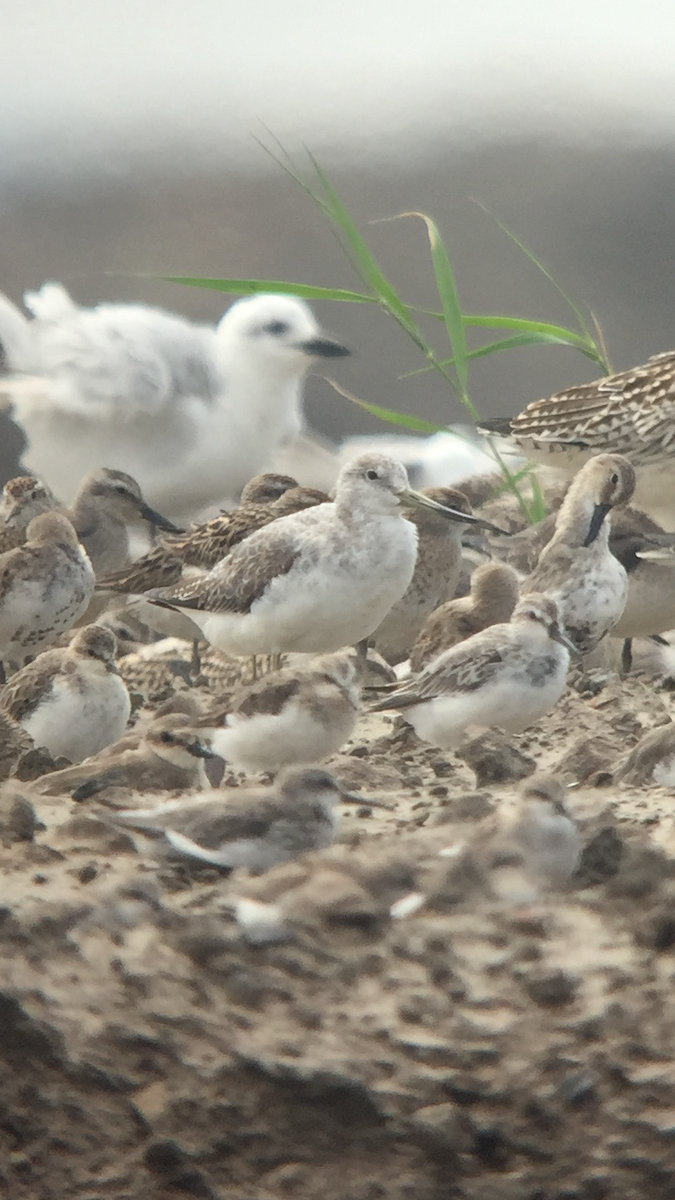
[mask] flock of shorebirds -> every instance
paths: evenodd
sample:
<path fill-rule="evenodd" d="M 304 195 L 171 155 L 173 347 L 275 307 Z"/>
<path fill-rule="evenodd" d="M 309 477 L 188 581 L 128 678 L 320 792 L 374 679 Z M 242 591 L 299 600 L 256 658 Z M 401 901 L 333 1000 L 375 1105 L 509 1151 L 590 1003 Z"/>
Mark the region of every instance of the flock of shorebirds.
<path fill-rule="evenodd" d="M 451 752 L 474 730 L 524 731 L 551 711 L 563 694 L 571 666 L 583 671 L 608 647 L 623 643 L 622 670 L 630 669 L 633 639 L 659 636 L 675 627 L 675 536 L 630 504 L 636 494 L 658 493 L 660 509 L 668 507 L 663 464 L 673 413 L 675 355 L 659 356 L 642 368 L 539 401 L 499 430 L 524 450 L 575 472 L 547 520 L 516 532 L 504 499 L 474 511 L 467 496 L 482 492 L 476 481 L 415 491 L 401 462 L 373 450 L 344 464 L 330 496 L 277 473 L 255 474 L 300 426 L 302 379 L 313 359 L 347 352 L 323 334 L 306 305 L 288 296 L 260 296 L 233 305 L 216 331 L 199 329 L 167 314 L 116 304 L 83 311 L 55 284 L 29 298 L 33 322 L 3 300 L 0 333 L 10 374 L 3 385 L 29 441 L 24 458 L 38 473 L 9 480 L 0 499 L 0 764 L 9 779 L 31 746 L 45 753 L 47 766 L 33 786 L 36 794 L 69 797 L 98 819 L 129 831 L 139 846 L 187 862 L 262 873 L 333 843 L 340 801 L 371 807 L 380 803 L 347 790 L 322 764 L 347 743 L 362 713 L 399 713 L 422 741 Z M 582 844 L 559 781 L 530 779 L 516 809 L 502 816 L 489 845 L 516 847 L 534 891 L 563 884 L 574 870 Z M 140 641 L 171 637 L 191 643 L 190 687 L 149 715 L 143 697 L 131 696 L 119 671 L 117 632 L 126 624 Z M 262 941 L 283 929 L 281 893 L 271 877 L 250 883 L 237 911 L 248 937 Z M 665 726 L 633 751 L 623 777 L 675 783 L 675 726 Z M 253 681 L 223 695 L 204 694 L 199 668 L 204 649 L 252 663 Z M 236 494 L 237 507 L 182 529 L 180 516 Z M 272 781 L 219 786 L 225 765 L 238 773 L 269 775 Z M 404 896 L 391 905 L 398 917 L 414 909 L 417 899 Z"/>

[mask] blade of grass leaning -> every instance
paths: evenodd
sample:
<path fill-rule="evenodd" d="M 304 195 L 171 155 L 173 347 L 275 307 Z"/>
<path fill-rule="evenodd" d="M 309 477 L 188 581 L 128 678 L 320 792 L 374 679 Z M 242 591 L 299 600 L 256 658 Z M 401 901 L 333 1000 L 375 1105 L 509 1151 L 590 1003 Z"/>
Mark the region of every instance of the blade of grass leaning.
<path fill-rule="evenodd" d="M 369 414 L 388 423 L 403 427 L 414 432 L 430 434 L 441 432 L 448 432 L 447 427 L 423 419 L 362 400 L 349 392 L 329 376 L 319 376 L 339 394 Z"/>
<path fill-rule="evenodd" d="M 491 342 L 472 350 L 466 351 L 466 360 L 468 361 L 480 358 L 509 349 L 537 345 L 549 345 L 554 344 L 568 346 L 568 342 L 564 339 L 550 334 L 533 333 L 531 334 L 519 334 L 512 337 Z M 408 378 L 433 370 L 431 364 L 406 373 L 402 378 Z M 443 366 L 452 365 L 454 361 L 452 358 L 440 360 Z"/>
<path fill-rule="evenodd" d="M 308 156 L 320 183 L 333 215 L 333 219 L 345 236 L 358 262 L 360 276 L 365 284 L 370 286 L 403 327 L 416 339 L 421 339 L 421 333 L 416 324 L 407 305 L 403 302 L 393 286 L 383 273 L 374 255 L 360 233 L 351 215 L 342 202 L 337 192 L 311 152 Z"/>
<path fill-rule="evenodd" d="M 296 296 L 309 300 L 325 299 L 334 301 L 358 303 L 377 303 L 377 297 L 354 291 L 274 280 L 251 280 L 163 275 L 158 277 L 164 281 L 193 287 L 209 289 L 234 295 L 253 295 L 270 292 Z"/>
<path fill-rule="evenodd" d="M 530 469 L 530 482 L 532 491 L 533 501 L 531 511 L 533 519 L 533 523 L 538 523 L 544 520 L 547 515 L 547 509 L 546 504 L 539 480 L 535 472 Z"/>
<path fill-rule="evenodd" d="M 509 317 L 498 314 L 483 315 L 478 314 L 464 314 L 464 320 L 466 327 L 473 327 L 497 329 L 511 329 L 546 333 L 558 338 L 566 344 L 578 349 L 593 361 L 604 368 L 607 368 L 607 359 L 602 350 L 598 348 L 595 341 L 563 326 L 522 318 Z M 440 321 L 445 320 L 442 312 L 426 309 L 416 309 L 416 311 Z"/>
<path fill-rule="evenodd" d="M 481 210 L 494 221 L 497 226 L 521 251 L 537 268 L 552 285 L 568 306 L 576 318 L 579 325 L 589 344 L 594 345 L 598 355 L 602 356 L 602 352 L 594 341 L 582 310 L 565 291 L 551 273 L 522 240 L 496 217 L 489 210 L 482 202 L 476 201 Z M 603 358 L 602 363 L 609 373 L 608 363 Z"/>
<path fill-rule="evenodd" d="M 411 217 L 422 221 L 426 228 L 435 281 L 442 308 L 443 317 L 452 353 L 451 363 L 455 368 L 457 374 L 459 397 L 474 419 L 478 419 L 478 414 L 469 397 L 467 387 L 468 380 L 467 347 L 464 320 L 455 279 L 448 253 L 436 223 L 428 215 L 418 211 L 409 211 L 395 215 L 391 220 L 403 219 Z"/>

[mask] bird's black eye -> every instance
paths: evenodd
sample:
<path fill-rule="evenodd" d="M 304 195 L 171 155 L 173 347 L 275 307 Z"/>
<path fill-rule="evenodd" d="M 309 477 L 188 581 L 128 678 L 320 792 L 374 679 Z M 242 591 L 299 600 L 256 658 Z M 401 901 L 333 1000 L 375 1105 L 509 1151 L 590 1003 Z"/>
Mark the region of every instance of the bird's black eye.
<path fill-rule="evenodd" d="M 263 326 L 263 332 L 275 336 L 280 336 L 288 332 L 289 327 L 287 323 L 283 321 L 273 321 Z"/>
<path fill-rule="evenodd" d="M 164 732 L 160 734 L 160 739 L 164 744 L 169 744 L 173 743 L 174 739 L 172 735 L 168 732 Z"/>
<path fill-rule="evenodd" d="M 366 478 L 371 481 L 378 480 L 379 476 L 377 471 L 373 469 L 366 470 Z"/>
<path fill-rule="evenodd" d="M 614 485 L 618 484 L 619 480 L 619 478 L 618 474 L 613 474 L 611 478 L 611 481 L 613 485 Z"/>

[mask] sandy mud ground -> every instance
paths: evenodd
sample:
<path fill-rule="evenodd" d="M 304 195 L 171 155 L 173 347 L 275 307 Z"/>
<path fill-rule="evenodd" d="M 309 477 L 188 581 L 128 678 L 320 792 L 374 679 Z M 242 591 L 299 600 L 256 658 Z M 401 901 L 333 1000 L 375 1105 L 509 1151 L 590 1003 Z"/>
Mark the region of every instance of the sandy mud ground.
<path fill-rule="evenodd" d="M 573 690 L 537 728 L 508 742 L 495 733 L 472 744 L 465 759 L 423 746 L 399 719 L 366 717 L 332 767 L 347 783 L 396 805 L 391 813 L 346 808 L 338 847 L 324 853 L 326 864 L 354 863 L 363 886 L 298 918 L 293 941 L 262 948 L 246 944 L 226 905 L 238 884 L 212 869 L 191 873 L 138 856 L 127 837 L 93 821 L 69 800 L 34 800 L 43 828 L 35 827 L 26 804 L 30 784 L 6 783 L 0 795 L 2 897 L 0 901 L 0 1191 L 16 1200 L 159 1200 L 180 1196 L 248 1200 L 605 1200 L 664 1200 L 675 1195 L 675 848 L 673 795 L 659 788 L 629 789 L 607 784 L 608 772 L 640 735 L 674 716 L 675 692 L 639 678 Z M 472 836 L 478 822 L 514 795 L 518 777 L 535 769 L 565 771 L 581 785 L 569 795 L 587 843 L 580 870 L 568 891 L 529 906 L 497 904 L 481 878 L 422 871 L 431 850 Z M 424 886 L 428 903 L 406 919 L 389 919 L 390 900 Z"/>

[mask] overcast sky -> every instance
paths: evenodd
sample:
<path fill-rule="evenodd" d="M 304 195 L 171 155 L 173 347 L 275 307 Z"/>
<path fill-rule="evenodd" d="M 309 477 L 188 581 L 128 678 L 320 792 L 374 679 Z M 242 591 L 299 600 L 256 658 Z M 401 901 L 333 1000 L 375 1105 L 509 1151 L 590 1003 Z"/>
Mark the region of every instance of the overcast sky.
<path fill-rule="evenodd" d="M 2 172 L 52 173 L 73 168 L 99 172 L 140 156 L 147 160 L 223 157 L 234 154 L 263 162 L 252 137 L 266 124 L 291 148 L 304 142 L 325 151 L 390 155 L 427 132 L 480 139 L 551 129 L 566 137 L 671 138 L 675 132 L 675 6 L 663 0 L 570 0 L 558 6 L 544 0 L 340 0 L 332 6 L 317 0 L 65 0 L 0 0 L 0 89 Z"/>

